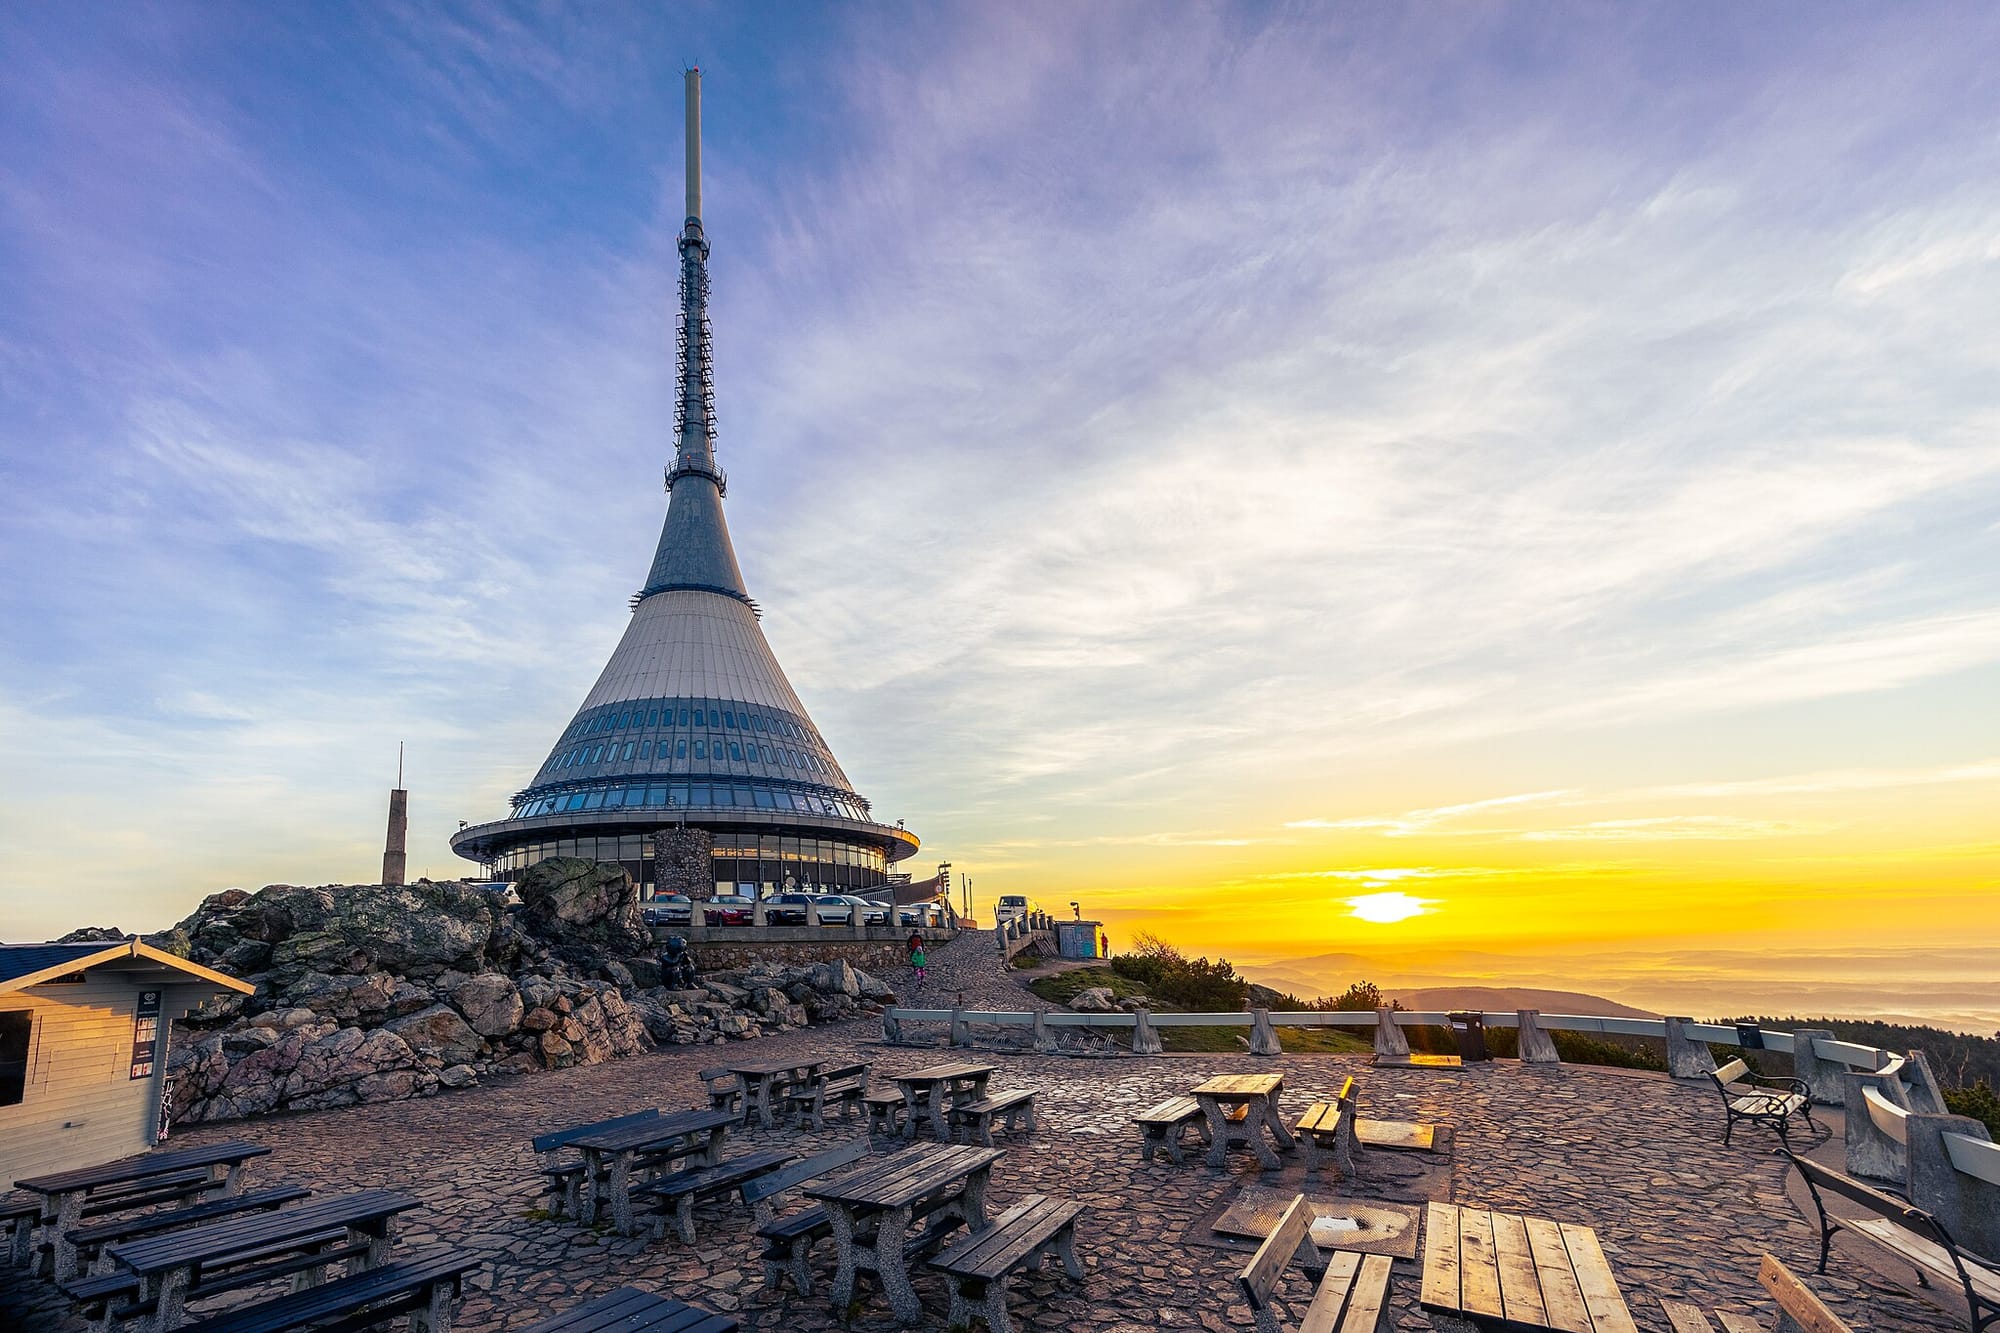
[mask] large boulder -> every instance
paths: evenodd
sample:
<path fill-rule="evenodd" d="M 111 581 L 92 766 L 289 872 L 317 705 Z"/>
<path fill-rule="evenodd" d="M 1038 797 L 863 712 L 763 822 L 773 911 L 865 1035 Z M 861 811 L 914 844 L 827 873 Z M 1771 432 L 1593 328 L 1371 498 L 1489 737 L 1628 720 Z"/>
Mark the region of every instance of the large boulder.
<path fill-rule="evenodd" d="M 1093 987 L 1081 991 L 1071 999 L 1069 1006 L 1073 1012 L 1110 1013 L 1118 1012 L 1118 1007 L 1110 987 Z"/>
<path fill-rule="evenodd" d="M 450 968 L 477 972 L 496 922 L 492 896 L 459 882 L 315 887 L 269 886 L 224 915 L 191 918 L 182 924 L 200 951 L 235 946 L 247 937 L 271 943 L 270 971 L 279 984 L 288 984 L 311 971 L 334 975 L 385 971 L 407 978 L 430 978 Z"/>
<path fill-rule="evenodd" d="M 448 991 L 448 1000 L 465 1019 L 472 1031 L 489 1038 L 504 1036 L 518 1028 L 525 1009 L 520 991 L 508 977 L 495 973 L 485 973 L 467 978 Z"/>
<path fill-rule="evenodd" d="M 444 1004 L 436 1004 L 410 1015 L 389 1021 L 383 1030 L 400 1038 L 421 1055 L 435 1055 L 447 1065 L 469 1062 L 480 1054 L 485 1043 L 456 1011 Z"/>
<path fill-rule="evenodd" d="M 637 889 L 627 872 L 617 865 L 574 858 L 550 858 L 529 867 L 515 885 L 523 904 L 522 915 L 531 929 L 573 945 L 595 946 L 616 957 L 647 952 L 651 946 L 651 935 L 640 915 Z"/>

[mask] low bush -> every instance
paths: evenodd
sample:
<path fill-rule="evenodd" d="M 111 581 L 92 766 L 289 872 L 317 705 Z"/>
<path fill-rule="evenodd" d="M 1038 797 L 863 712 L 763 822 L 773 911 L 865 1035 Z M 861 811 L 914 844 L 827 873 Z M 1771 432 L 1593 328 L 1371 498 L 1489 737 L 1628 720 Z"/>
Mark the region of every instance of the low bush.
<path fill-rule="evenodd" d="M 1996 1140 L 2000 1140 L 2000 1095 L 1982 1078 L 1969 1087 L 1947 1088 L 1942 1090 L 1947 1109 L 1953 1114 L 1967 1116 L 1981 1121 Z"/>
<path fill-rule="evenodd" d="M 1234 1012 L 1242 1010 L 1248 994 L 1248 981 L 1237 975 L 1228 960 L 1189 959 L 1174 946 L 1156 936 L 1141 931 L 1134 939 L 1134 951 L 1111 958 L 1111 970 L 1118 975 L 1142 984 L 1156 999 L 1191 1012 Z"/>

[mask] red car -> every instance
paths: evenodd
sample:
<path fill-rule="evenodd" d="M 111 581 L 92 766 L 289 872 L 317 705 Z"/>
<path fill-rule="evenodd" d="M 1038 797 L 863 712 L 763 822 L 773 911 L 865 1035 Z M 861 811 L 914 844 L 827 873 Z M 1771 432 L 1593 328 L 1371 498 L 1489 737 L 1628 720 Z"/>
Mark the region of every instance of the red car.
<path fill-rule="evenodd" d="M 704 919 L 706 925 L 748 925 L 752 923 L 754 903 L 751 898 L 741 895 L 717 895 L 704 903 Z"/>

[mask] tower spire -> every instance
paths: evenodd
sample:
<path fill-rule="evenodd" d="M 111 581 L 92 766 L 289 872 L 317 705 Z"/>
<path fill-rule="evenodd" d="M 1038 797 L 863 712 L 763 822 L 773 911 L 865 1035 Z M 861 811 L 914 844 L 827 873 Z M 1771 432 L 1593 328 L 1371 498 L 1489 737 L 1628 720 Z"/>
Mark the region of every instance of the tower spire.
<path fill-rule="evenodd" d="M 711 591 L 750 602 L 723 518 L 720 500 L 726 493 L 726 480 L 714 456 L 715 413 L 706 261 L 710 253 L 701 218 L 700 141 L 700 69 L 686 71 L 686 216 L 678 242 L 680 261 L 675 458 L 665 477 L 670 506 L 648 580 L 635 602 L 659 592 L 675 589 Z"/>

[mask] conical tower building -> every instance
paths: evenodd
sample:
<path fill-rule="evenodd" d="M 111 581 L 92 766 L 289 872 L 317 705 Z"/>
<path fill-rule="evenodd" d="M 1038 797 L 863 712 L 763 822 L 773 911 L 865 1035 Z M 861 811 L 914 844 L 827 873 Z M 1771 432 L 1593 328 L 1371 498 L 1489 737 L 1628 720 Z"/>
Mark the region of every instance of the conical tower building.
<path fill-rule="evenodd" d="M 766 894 L 796 885 L 850 892 L 885 882 L 888 867 L 919 849 L 915 834 L 873 821 L 868 802 L 855 792 L 770 650 L 736 559 L 722 510 L 727 481 L 716 462 L 705 237 L 701 220 L 698 69 L 687 73 L 687 217 L 679 240 L 681 300 L 676 454 L 666 476 L 669 509 L 646 582 L 633 598 L 631 623 L 598 680 L 505 820 L 463 828 L 451 841 L 455 853 L 482 863 L 489 877 L 510 878 L 542 858 L 567 855 L 621 863 L 643 884 L 704 892 L 755 885 Z"/>

